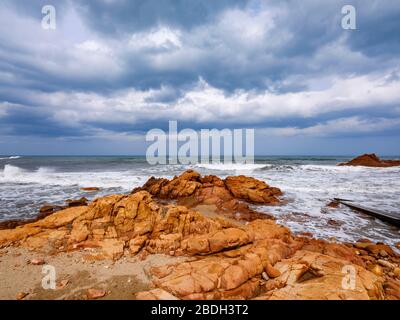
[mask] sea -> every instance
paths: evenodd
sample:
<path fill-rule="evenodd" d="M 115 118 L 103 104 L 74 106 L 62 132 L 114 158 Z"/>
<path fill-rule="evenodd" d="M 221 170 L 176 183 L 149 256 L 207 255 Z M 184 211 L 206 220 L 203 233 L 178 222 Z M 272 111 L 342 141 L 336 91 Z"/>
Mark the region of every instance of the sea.
<path fill-rule="evenodd" d="M 377 242 L 381 241 L 393 245 L 400 241 L 400 232 L 399 228 L 343 206 L 335 209 L 326 206 L 335 197 L 352 200 L 365 206 L 400 215 L 400 167 L 385 168 L 343 167 L 337 166 L 338 163 L 348 161 L 350 157 L 336 156 L 263 156 L 255 157 L 255 164 L 226 164 L 222 163 L 179 165 L 150 165 L 143 156 L 0 156 L 0 221 L 35 217 L 40 207 L 46 204 L 62 205 L 66 199 L 85 197 L 90 200 L 103 195 L 129 193 L 133 188 L 143 185 L 151 176 L 170 178 L 188 169 L 194 169 L 204 175 L 213 174 L 221 177 L 242 174 L 262 180 L 272 186 L 279 187 L 284 193 L 282 204 L 278 206 L 258 206 L 256 210 L 271 214 L 276 218 L 277 222 L 287 226 L 295 233 L 310 232 L 317 238 L 345 241 L 356 241 L 362 237 Z M 101 190 L 97 192 L 81 191 L 81 187 L 97 187 Z"/>

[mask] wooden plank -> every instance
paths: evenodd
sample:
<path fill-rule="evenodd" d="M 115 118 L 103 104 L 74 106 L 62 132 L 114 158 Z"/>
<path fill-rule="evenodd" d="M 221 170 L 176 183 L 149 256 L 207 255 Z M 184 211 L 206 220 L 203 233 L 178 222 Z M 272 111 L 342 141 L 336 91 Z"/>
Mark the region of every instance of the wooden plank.
<path fill-rule="evenodd" d="M 398 215 L 391 213 L 385 212 L 372 208 L 370 208 L 357 204 L 350 200 L 347 200 L 338 198 L 334 198 L 334 200 L 351 208 L 362 212 L 368 214 L 381 220 L 392 224 L 398 227 L 400 227 L 400 214 Z"/>

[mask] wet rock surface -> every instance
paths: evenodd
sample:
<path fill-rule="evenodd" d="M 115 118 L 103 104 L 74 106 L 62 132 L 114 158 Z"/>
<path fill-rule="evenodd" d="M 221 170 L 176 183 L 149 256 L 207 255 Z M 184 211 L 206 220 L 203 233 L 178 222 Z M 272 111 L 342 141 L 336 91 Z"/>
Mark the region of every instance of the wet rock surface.
<path fill-rule="evenodd" d="M 260 214 L 250 208 L 250 204 L 277 204 L 281 191 L 253 178 L 231 177 L 223 180 L 213 176 L 203 177 L 193 171 L 188 171 L 171 180 L 151 178 L 144 186 L 127 195 L 110 195 L 96 199 L 87 206 L 75 206 L 54 213 L 40 220 L 10 229 L 0 231 L 0 248 L 23 247 L 47 255 L 64 255 L 72 251 L 91 250 L 87 258 L 94 262 L 106 259 L 118 261 L 124 257 L 137 257 L 141 260 L 156 254 L 163 254 L 172 257 L 188 257 L 187 261 L 173 262 L 149 267 L 147 274 L 154 288 L 134 294 L 134 298 L 141 299 L 400 299 L 399 256 L 390 246 L 361 239 L 358 243 L 335 243 L 293 235 L 288 228 L 279 225 L 267 217 L 259 218 Z M 213 205 L 214 215 L 205 215 L 195 209 L 200 205 Z M 95 299 L 106 297 L 108 293 L 101 288 L 101 292 L 93 291 L 85 296 Z"/>

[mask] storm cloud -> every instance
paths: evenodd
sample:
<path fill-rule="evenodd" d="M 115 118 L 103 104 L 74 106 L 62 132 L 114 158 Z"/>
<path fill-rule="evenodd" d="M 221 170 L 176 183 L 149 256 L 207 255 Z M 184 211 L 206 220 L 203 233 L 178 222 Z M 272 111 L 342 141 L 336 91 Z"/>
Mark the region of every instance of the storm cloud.
<path fill-rule="evenodd" d="M 54 2 L 57 15 L 57 30 L 44 30 L 41 25 L 43 5 L 52 4 L 47 1 L 5 0 L 0 5 L 0 149 L 0 153 L 31 153 L 26 141 L 48 141 L 39 151 L 51 155 L 54 141 L 64 141 L 66 154 L 75 152 L 73 147 L 92 141 L 95 146 L 101 141 L 138 141 L 149 129 L 167 126 L 169 120 L 178 120 L 181 126 L 193 128 L 255 128 L 259 146 L 257 153 L 292 152 L 294 137 L 304 142 L 304 153 L 321 151 L 314 141 L 325 141 L 333 147 L 335 141 L 348 141 L 346 148 L 334 147 L 331 153 L 341 153 L 349 150 L 370 151 L 387 140 L 399 142 L 400 106 L 400 6 L 393 1 L 318 1 L 314 0 L 296 1 L 224 1 L 129 1 L 125 0 L 77 1 L 59 0 Z M 341 25 L 342 6 L 352 4 L 357 10 L 357 30 L 344 30 Z M 400 154 L 400 144 L 388 144 L 385 154 Z M 271 142 L 270 149 L 265 143 L 266 136 Z M 141 152 L 143 148 L 136 145 L 134 151 Z M 278 142 L 286 147 L 275 148 Z M 90 151 L 101 154 L 102 149 Z M 133 150 L 128 148 L 124 152 L 129 153 Z"/>

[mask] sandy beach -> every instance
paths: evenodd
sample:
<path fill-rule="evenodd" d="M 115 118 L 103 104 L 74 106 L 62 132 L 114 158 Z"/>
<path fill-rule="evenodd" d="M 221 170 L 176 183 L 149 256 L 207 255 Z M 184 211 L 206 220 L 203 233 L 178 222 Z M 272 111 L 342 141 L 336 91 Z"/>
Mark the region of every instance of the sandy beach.
<path fill-rule="evenodd" d="M 63 254 L 50 255 L 21 248 L 10 248 L 0 250 L 0 299 L 15 300 L 19 294 L 26 293 L 25 300 L 87 300 L 87 290 L 93 288 L 106 291 L 105 296 L 98 299 L 105 299 L 130 300 L 135 298 L 134 293 L 151 289 L 151 282 L 147 272 L 150 267 L 162 265 L 176 261 L 185 261 L 187 258 L 175 258 L 161 254 L 151 255 L 145 260 L 135 257 L 124 257 L 116 261 L 109 259 L 99 261 L 92 258 L 91 252 L 96 250 L 88 250 Z M 56 271 L 56 289 L 43 289 L 42 282 L 44 276 L 43 265 L 33 265 L 28 262 L 34 259 L 43 259 L 46 265 L 54 266 Z"/>

